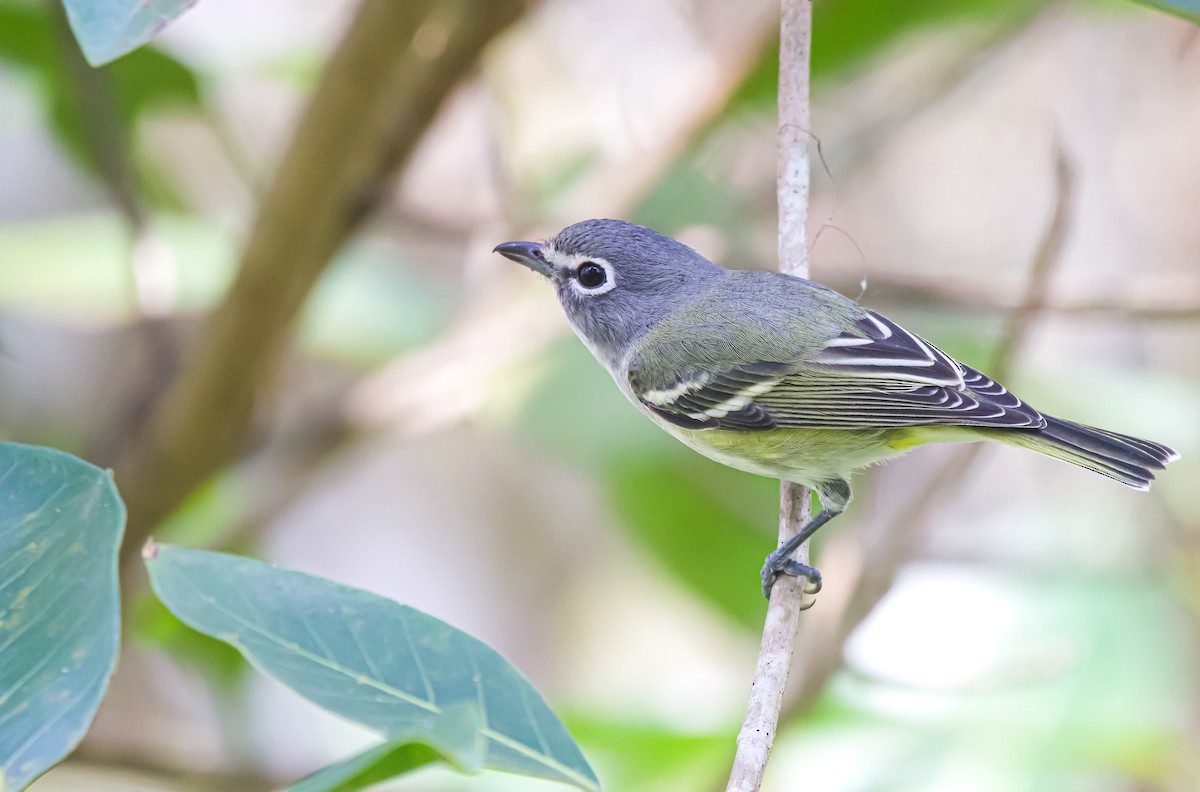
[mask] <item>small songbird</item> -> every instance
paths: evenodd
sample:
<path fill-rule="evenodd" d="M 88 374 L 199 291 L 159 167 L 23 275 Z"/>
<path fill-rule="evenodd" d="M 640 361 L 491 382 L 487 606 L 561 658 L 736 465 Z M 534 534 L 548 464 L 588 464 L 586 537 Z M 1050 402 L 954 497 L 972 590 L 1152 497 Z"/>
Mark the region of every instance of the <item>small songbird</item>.
<path fill-rule="evenodd" d="M 822 510 L 790 540 L 768 555 L 761 576 L 766 597 L 779 573 L 806 577 L 810 594 L 820 590 L 820 571 L 790 558 L 802 542 L 845 509 L 851 498 L 850 474 L 929 442 L 996 440 L 1063 460 L 1146 491 L 1157 472 L 1179 456 L 1165 445 L 1044 415 L 996 382 L 881 315 L 836 292 L 805 279 L 774 272 L 725 269 L 681 243 L 643 227 L 616 220 L 588 220 L 571 225 L 546 242 L 507 242 L 494 250 L 549 279 L 574 330 L 631 402 L 661 427 L 701 454 L 734 468 L 809 486 L 819 494 Z"/>

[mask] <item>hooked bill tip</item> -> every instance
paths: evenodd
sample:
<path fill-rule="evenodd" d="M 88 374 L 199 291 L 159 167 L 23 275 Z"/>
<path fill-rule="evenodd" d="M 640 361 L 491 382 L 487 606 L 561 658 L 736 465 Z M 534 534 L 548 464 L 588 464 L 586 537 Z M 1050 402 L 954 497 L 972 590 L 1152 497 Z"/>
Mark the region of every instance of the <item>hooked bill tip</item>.
<path fill-rule="evenodd" d="M 499 244 L 492 250 L 544 276 L 550 276 L 553 270 L 552 266 L 547 262 L 541 244 L 535 242 L 516 241 Z"/>

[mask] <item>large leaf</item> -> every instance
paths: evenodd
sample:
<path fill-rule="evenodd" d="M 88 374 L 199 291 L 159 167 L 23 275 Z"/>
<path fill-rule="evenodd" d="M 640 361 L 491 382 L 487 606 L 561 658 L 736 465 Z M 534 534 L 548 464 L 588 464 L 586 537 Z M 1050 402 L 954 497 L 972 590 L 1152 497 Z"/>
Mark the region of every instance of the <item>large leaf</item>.
<path fill-rule="evenodd" d="M 1195 23 L 1200 24 L 1200 0 L 1134 0 L 1137 2 L 1178 16 Z"/>
<path fill-rule="evenodd" d="M 21 789 L 69 752 L 84 735 L 106 690 L 117 659 L 120 632 L 116 558 L 126 516 L 110 474 L 60 451 L 0 442 L 0 777 L 10 790 Z"/>
<path fill-rule="evenodd" d="M 152 39 L 170 22 L 194 5 L 197 0 L 63 0 L 72 30 L 89 63 L 95 66 L 109 62 L 133 50 Z"/>
<path fill-rule="evenodd" d="M 154 590 L 165 605 L 190 627 L 233 644 L 258 668 L 324 708 L 377 731 L 396 744 L 415 742 L 430 746 L 465 770 L 488 768 L 558 780 L 586 789 L 599 789 L 596 776 L 565 729 L 531 685 L 511 665 L 486 645 L 430 616 L 371 593 L 249 559 L 167 545 L 149 545 L 145 557 Z"/>

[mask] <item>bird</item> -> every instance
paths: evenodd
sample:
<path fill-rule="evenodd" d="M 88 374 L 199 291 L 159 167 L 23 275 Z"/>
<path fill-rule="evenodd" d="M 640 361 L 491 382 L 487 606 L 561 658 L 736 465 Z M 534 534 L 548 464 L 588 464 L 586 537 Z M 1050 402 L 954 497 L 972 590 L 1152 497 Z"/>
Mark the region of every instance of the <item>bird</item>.
<path fill-rule="evenodd" d="M 547 240 L 503 242 L 492 250 L 542 275 L 552 286 L 573 330 L 638 410 L 697 453 L 734 468 L 811 487 L 818 494 L 821 510 L 766 558 L 761 574 L 763 595 L 768 597 L 779 574 L 805 578 L 805 592 L 815 595 L 823 586 L 820 570 L 791 558 L 797 548 L 851 503 L 851 474 L 929 443 L 991 440 L 1035 451 L 1108 477 L 1134 489 L 1147 490 L 1157 473 L 1180 455 L 1163 444 L 1050 416 L 1037 410 L 997 382 L 886 317 L 833 290 L 809 280 L 777 272 L 725 268 L 678 241 L 641 226 L 615 219 L 591 219 L 572 224 Z"/>

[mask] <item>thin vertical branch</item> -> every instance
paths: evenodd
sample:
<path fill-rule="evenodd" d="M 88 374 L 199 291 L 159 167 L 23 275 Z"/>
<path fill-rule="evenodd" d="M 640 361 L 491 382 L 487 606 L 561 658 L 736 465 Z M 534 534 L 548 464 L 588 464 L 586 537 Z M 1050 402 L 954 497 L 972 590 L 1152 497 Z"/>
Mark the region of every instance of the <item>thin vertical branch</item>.
<path fill-rule="evenodd" d="M 781 25 L 777 191 L 780 271 L 802 277 L 807 276 L 807 224 L 809 181 L 809 67 L 812 20 L 812 0 L 782 0 Z M 726 792 L 754 792 L 760 788 L 773 743 L 793 655 L 802 604 L 804 580 L 784 575 L 776 581 L 768 605 L 761 645 L 745 719 L 738 737 L 736 753 Z M 811 498 L 808 489 L 782 481 L 779 540 L 782 545 L 809 519 Z M 797 550 L 796 558 L 806 564 L 808 560 L 807 542 Z"/>
<path fill-rule="evenodd" d="M 779 270 L 805 278 L 808 273 L 807 248 L 807 223 L 809 188 L 809 73 L 812 9 L 812 0 L 782 0 L 780 71 L 778 94 L 778 127 L 777 188 L 779 246 Z"/>

